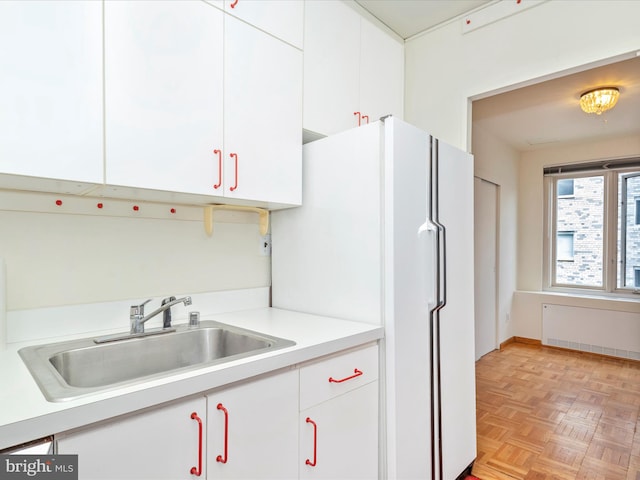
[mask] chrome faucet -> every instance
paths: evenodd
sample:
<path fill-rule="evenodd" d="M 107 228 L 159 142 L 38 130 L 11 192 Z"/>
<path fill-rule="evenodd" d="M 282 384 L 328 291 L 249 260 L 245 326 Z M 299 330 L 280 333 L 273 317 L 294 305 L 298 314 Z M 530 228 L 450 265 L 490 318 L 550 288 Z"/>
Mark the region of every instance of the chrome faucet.
<path fill-rule="evenodd" d="M 147 316 L 144 315 L 144 306 L 152 299 L 149 299 L 138 305 L 130 306 L 130 323 L 131 327 L 130 334 L 137 334 L 144 333 L 144 323 L 146 322 L 160 313 L 165 311 L 177 303 L 184 303 L 185 306 L 192 304 L 191 297 L 187 296 L 176 300 L 174 296 L 164 300 L 161 306 Z"/>

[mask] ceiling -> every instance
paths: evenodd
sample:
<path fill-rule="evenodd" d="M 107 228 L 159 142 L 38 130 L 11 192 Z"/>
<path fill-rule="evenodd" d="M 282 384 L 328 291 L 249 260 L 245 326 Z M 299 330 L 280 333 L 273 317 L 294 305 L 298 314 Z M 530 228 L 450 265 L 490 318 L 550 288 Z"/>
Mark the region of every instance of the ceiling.
<path fill-rule="evenodd" d="M 518 151 L 530 151 L 564 144 L 625 135 L 640 135 L 640 53 L 636 57 L 545 81 L 478 100 L 473 102 L 473 130 L 491 133 Z M 489 0 L 355 0 L 359 4 L 400 36 L 405 39 L 493 2 Z M 580 94 L 592 88 L 605 85 L 619 87 L 621 93 L 619 101 L 615 108 L 599 116 L 581 112 L 578 102 Z"/>
<path fill-rule="evenodd" d="M 408 38 L 441 23 L 445 22 L 493 1 L 494 0 L 355 0 L 359 4 L 404 39 Z"/>

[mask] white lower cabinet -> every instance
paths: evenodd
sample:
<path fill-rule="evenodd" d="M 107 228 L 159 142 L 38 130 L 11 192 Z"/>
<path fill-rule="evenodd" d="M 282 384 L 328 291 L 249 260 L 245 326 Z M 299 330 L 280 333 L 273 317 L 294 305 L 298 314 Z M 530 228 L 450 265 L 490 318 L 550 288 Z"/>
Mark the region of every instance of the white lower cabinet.
<path fill-rule="evenodd" d="M 57 452 L 61 454 L 78 454 L 79 478 L 83 480 L 144 479 L 155 480 L 204 479 L 271 480 L 324 479 L 330 480 L 378 479 L 378 347 L 371 346 L 287 370 L 261 376 L 210 392 L 205 395 L 132 414 L 110 421 L 56 435 Z"/>
<path fill-rule="evenodd" d="M 324 479 L 331 480 L 368 479 L 373 480 L 378 478 L 378 417 L 379 413 L 378 364 L 378 350 L 376 345 L 365 349 L 355 351 L 312 364 L 300 369 L 301 397 L 299 423 L 300 440 L 299 479 Z"/>
<path fill-rule="evenodd" d="M 201 397 L 127 416 L 121 419 L 56 436 L 57 452 L 61 454 L 78 454 L 78 478 L 85 480 L 143 479 L 156 480 L 172 480 L 196 478 L 191 471 L 200 467 L 199 463 L 200 441 L 202 441 L 202 452 L 206 451 L 206 436 L 200 437 L 200 427 L 198 418 L 202 421 L 203 433 L 206 420 L 206 398 Z M 206 478 L 205 461 L 203 456 L 201 478 Z"/>
<path fill-rule="evenodd" d="M 282 480 L 298 478 L 297 462 L 298 448 L 297 434 L 298 430 L 298 371 L 296 369 L 262 378 L 208 394 L 207 455 L 208 478 L 219 480 L 224 479 L 260 480 L 265 479 Z"/>

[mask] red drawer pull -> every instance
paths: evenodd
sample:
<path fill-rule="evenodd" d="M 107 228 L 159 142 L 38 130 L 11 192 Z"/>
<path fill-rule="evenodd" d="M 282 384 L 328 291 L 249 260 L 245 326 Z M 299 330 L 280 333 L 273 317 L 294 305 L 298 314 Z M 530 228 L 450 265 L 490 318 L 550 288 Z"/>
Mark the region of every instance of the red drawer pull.
<path fill-rule="evenodd" d="M 363 120 L 366 119 L 366 123 L 369 124 L 369 116 L 367 115 L 363 115 L 362 118 Z"/>
<path fill-rule="evenodd" d="M 225 417 L 224 434 L 224 458 L 221 454 L 217 456 L 216 461 L 222 463 L 227 463 L 228 455 L 228 412 L 226 408 L 220 403 L 217 405 L 217 409 L 223 411 Z"/>
<path fill-rule="evenodd" d="M 221 185 L 222 181 L 222 154 L 221 150 L 217 149 L 216 149 L 212 152 L 217 155 L 218 155 L 218 183 L 213 186 L 214 189 L 218 189 Z"/>
<path fill-rule="evenodd" d="M 314 467 L 316 466 L 317 458 L 317 426 L 315 422 L 308 417 L 307 416 L 306 421 L 306 422 L 312 424 L 313 426 L 314 431 L 313 436 L 314 434 L 313 449 L 313 461 L 306 459 L 305 464 Z"/>
<path fill-rule="evenodd" d="M 201 476 L 202 472 L 202 438 L 203 440 L 202 431 L 202 421 L 195 411 L 193 412 L 190 417 L 198 422 L 199 435 L 198 433 L 198 467 L 192 467 L 190 471 L 191 474 L 197 476 Z"/>
<path fill-rule="evenodd" d="M 236 153 L 231 153 L 230 156 L 231 157 L 235 159 L 235 182 L 234 186 L 230 187 L 230 191 L 233 191 L 237 189 L 238 185 L 238 154 Z"/>
<path fill-rule="evenodd" d="M 353 112 L 355 113 L 353 114 L 358 116 L 358 126 L 361 126 L 361 122 L 362 116 L 361 112 L 357 111 L 358 112 Z"/>
<path fill-rule="evenodd" d="M 354 368 L 354 375 L 341 379 L 338 380 L 331 377 L 327 380 L 331 383 L 340 383 L 353 379 L 362 375 L 363 375 L 363 372 L 356 368 L 355 370 Z"/>

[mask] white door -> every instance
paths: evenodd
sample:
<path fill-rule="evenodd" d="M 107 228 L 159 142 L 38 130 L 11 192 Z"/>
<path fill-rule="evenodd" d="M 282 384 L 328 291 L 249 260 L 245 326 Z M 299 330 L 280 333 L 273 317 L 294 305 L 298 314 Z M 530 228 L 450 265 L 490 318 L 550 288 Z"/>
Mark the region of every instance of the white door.
<path fill-rule="evenodd" d="M 146 480 L 189 480 L 198 478 L 191 473 L 200 469 L 202 479 L 206 478 L 205 457 L 199 463 L 199 450 L 206 451 L 206 436 L 200 432 L 200 421 L 204 427 L 207 418 L 206 401 L 204 396 L 174 403 L 167 406 L 148 410 L 67 434 L 56 435 L 58 454 L 78 454 L 80 477 L 84 480 L 112 480 L 117 479 Z"/>
<path fill-rule="evenodd" d="M 105 78 L 106 180 L 107 184 L 210 195 L 223 195 L 213 187 L 218 180 L 218 163 L 214 150 L 223 148 L 222 112 L 223 12 L 202 2 L 150 2 L 105 2 Z"/>
<path fill-rule="evenodd" d="M 475 199 L 474 204 L 475 218 L 475 332 L 476 360 L 493 350 L 497 347 L 496 333 L 497 321 L 496 315 L 497 295 L 497 232 L 498 186 L 475 176 Z"/>
<path fill-rule="evenodd" d="M 299 378 L 297 370 L 289 370 L 282 373 L 265 377 L 208 394 L 207 459 L 208 478 L 219 480 L 297 480 L 298 470 L 296 461 L 298 454 L 298 408 Z"/>
<path fill-rule="evenodd" d="M 378 382 L 374 381 L 350 392 L 314 406 L 301 412 L 299 424 L 300 431 L 299 478 L 303 480 L 373 480 L 378 478 Z"/>
<path fill-rule="evenodd" d="M 102 10 L 100 2 L 51 2 L 41 1 L 19 2 L 1 1 L 0 6 L 0 159 L 0 171 L 4 173 L 96 183 L 103 182 L 102 125 Z"/>
<path fill-rule="evenodd" d="M 302 109 L 302 55 L 301 51 L 228 15 L 225 19 L 224 130 L 224 175 L 225 181 L 224 195 L 228 197 L 299 205 L 301 201 L 301 189 L 302 147 L 301 143 Z"/>

